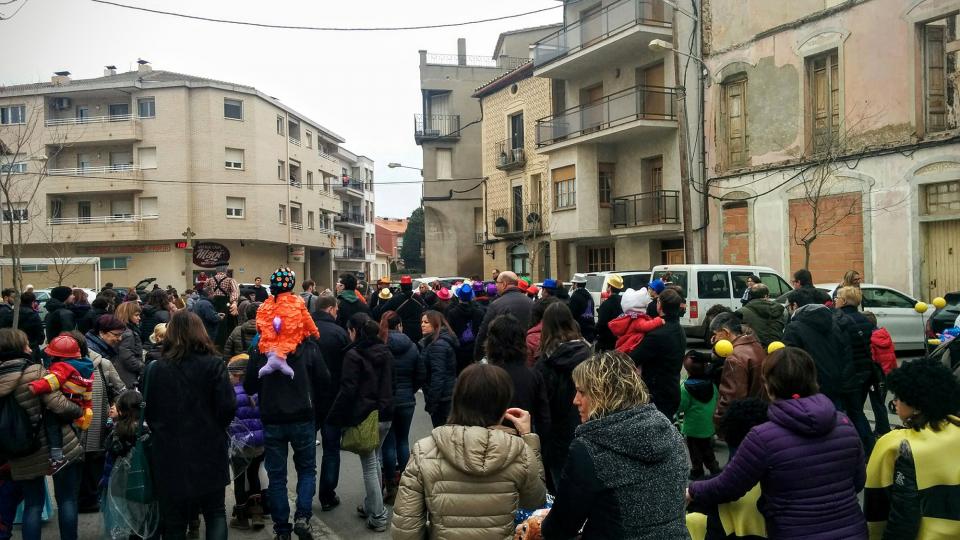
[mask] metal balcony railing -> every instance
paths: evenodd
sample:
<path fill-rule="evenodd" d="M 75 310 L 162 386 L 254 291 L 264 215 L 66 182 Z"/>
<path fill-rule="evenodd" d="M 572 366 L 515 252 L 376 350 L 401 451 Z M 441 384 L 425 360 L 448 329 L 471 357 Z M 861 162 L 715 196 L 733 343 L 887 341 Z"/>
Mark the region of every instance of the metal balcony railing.
<path fill-rule="evenodd" d="M 335 216 L 335 223 L 347 223 L 357 225 L 364 225 L 365 223 L 364 215 L 361 213 L 354 213 L 353 212 L 349 213 L 339 214 Z"/>
<path fill-rule="evenodd" d="M 483 245 L 485 242 L 485 233 L 481 232 L 475 232 L 475 244 L 478 245 Z"/>
<path fill-rule="evenodd" d="M 426 56 L 426 64 L 431 65 L 461 66 L 472 67 L 499 68 L 507 71 L 512 70 L 531 61 L 527 58 L 523 58 L 502 56 L 498 58 L 481 56 L 450 54 L 444 54 L 428 53 Z"/>
<path fill-rule="evenodd" d="M 93 167 L 61 168 L 52 168 L 46 171 L 49 176 L 80 176 L 89 175 L 112 174 L 141 170 L 140 165 L 132 164 L 117 164 L 115 165 Z"/>
<path fill-rule="evenodd" d="M 302 230 L 303 226 L 302 222 L 292 222 L 291 224 L 291 228 L 297 230 Z"/>
<path fill-rule="evenodd" d="M 514 141 L 510 138 L 496 143 L 495 148 L 496 168 L 502 170 L 509 170 L 522 167 L 526 164 L 525 154 L 522 141 Z"/>
<path fill-rule="evenodd" d="M 158 215 L 147 215 L 119 214 L 117 215 L 63 218 L 47 218 L 47 225 L 73 225 L 96 224 L 105 224 L 134 223 L 143 221 L 145 219 L 156 219 Z"/>
<path fill-rule="evenodd" d="M 335 258 L 348 259 L 365 259 L 365 251 L 363 248 L 351 247 L 342 247 L 335 250 L 334 254 Z"/>
<path fill-rule="evenodd" d="M 609 37 L 640 24 L 659 27 L 668 28 L 672 26 L 673 9 L 662 0 L 621 0 L 566 26 L 557 32 L 543 38 L 534 44 L 534 65 L 539 67 L 552 61 L 600 42 Z"/>
<path fill-rule="evenodd" d="M 113 115 L 90 117 L 78 117 L 62 118 L 46 119 L 43 124 L 48 127 L 56 126 L 100 123 L 129 121 L 134 119 L 134 116 L 130 114 Z"/>
<path fill-rule="evenodd" d="M 577 106 L 566 110 L 559 114 L 546 117 L 537 121 L 536 128 L 537 146 L 553 144 L 561 140 L 574 138 L 604 130 L 637 120 L 676 120 L 675 100 L 676 88 L 667 87 L 639 85 L 603 97 L 596 102 Z"/>
<path fill-rule="evenodd" d="M 290 136 L 289 138 L 288 136 L 288 141 L 292 144 L 296 146 L 301 146 L 301 139 Z"/>
<path fill-rule="evenodd" d="M 505 209 L 501 209 L 493 211 L 494 224 L 493 234 L 497 236 L 502 236 L 522 234 L 526 233 L 531 234 L 540 232 L 542 223 L 542 216 L 540 212 L 540 205 L 536 203 L 517 205 L 511 208 Z"/>
<path fill-rule="evenodd" d="M 300 188 L 302 185 L 302 183 L 300 179 L 294 177 L 290 177 L 289 181 L 291 186 L 294 187 Z"/>
<path fill-rule="evenodd" d="M 615 227 L 630 227 L 660 224 L 679 224 L 679 192 L 675 190 L 658 190 L 614 198 L 611 225 Z"/>
<path fill-rule="evenodd" d="M 421 114 L 415 114 L 415 138 L 417 141 L 438 139 L 459 138 L 460 120 L 460 115 L 449 115 L 433 114 L 429 115 Z"/>
<path fill-rule="evenodd" d="M 347 176 L 342 176 L 340 183 L 334 181 L 333 185 L 334 189 L 349 189 L 359 191 L 364 191 L 365 185 L 363 181 L 359 179 L 355 179 L 351 177 Z"/>

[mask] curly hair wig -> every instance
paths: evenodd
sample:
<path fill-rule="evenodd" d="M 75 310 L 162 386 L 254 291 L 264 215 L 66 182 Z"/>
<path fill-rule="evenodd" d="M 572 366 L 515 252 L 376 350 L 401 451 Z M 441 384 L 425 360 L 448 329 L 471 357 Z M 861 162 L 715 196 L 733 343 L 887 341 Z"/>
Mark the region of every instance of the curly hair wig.
<path fill-rule="evenodd" d="M 887 375 L 886 383 L 888 388 L 899 400 L 916 409 L 919 414 L 910 422 L 912 429 L 919 430 L 929 425 L 936 432 L 948 416 L 960 414 L 960 382 L 949 369 L 936 360 L 924 358 L 907 362 Z"/>

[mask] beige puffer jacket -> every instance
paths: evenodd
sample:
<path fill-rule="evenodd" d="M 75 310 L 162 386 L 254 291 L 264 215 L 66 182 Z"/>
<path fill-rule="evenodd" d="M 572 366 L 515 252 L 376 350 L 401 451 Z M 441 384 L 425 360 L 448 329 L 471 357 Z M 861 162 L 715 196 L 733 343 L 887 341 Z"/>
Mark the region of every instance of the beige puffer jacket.
<path fill-rule="evenodd" d="M 538 508 L 544 504 L 546 491 L 538 436 L 534 433 L 519 437 L 500 429 L 471 426 L 447 425 L 434 429 L 431 436 L 417 442 L 411 452 L 410 459 L 402 476 L 392 521 L 392 538 L 397 539 L 477 539 L 514 538 L 514 512 L 519 508 Z"/>
<path fill-rule="evenodd" d="M 35 396 L 30 392 L 29 383 L 40 378 L 46 374 L 42 366 L 18 357 L 0 362 L 0 397 L 4 397 L 14 392 L 18 403 L 27 411 L 33 421 L 38 423 L 42 444 L 40 449 L 29 456 L 10 460 L 12 480 L 18 481 L 31 479 L 46 475 L 49 468 L 49 452 L 40 414 L 44 408 L 57 415 L 66 418 L 78 418 L 82 412 L 80 406 L 70 401 L 60 391 Z M 62 425 L 64 457 L 71 463 L 83 460 L 83 449 L 69 424 Z"/>

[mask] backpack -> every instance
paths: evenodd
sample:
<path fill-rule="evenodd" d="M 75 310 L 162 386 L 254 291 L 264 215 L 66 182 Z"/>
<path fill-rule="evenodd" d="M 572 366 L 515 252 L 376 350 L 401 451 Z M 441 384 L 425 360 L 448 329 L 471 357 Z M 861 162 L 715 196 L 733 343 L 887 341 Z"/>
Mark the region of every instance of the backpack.
<path fill-rule="evenodd" d="M 32 422 L 28 413 L 17 401 L 15 391 L 0 399 L 0 458 L 4 459 L 24 457 L 38 451 L 41 447 L 40 430 L 38 425 Z"/>
<path fill-rule="evenodd" d="M 311 314 L 315 314 L 315 308 L 314 308 L 317 296 L 309 292 L 304 292 L 299 296 L 304 300 L 307 311 Z"/>

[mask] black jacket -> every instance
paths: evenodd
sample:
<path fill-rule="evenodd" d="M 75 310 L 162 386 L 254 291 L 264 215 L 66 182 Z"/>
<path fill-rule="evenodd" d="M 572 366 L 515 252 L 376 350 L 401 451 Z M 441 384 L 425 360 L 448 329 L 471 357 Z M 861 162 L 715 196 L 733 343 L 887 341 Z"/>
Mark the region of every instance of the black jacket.
<path fill-rule="evenodd" d="M 416 405 L 416 392 L 424 385 L 426 378 L 426 369 L 417 346 L 403 333 L 395 330 L 388 333 L 387 345 L 393 355 L 394 361 L 392 371 L 393 381 L 394 406 L 409 405 Z"/>
<path fill-rule="evenodd" d="M 366 303 L 360 300 L 355 291 L 342 291 L 338 297 L 338 310 L 337 321 L 341 327 L 346 328 L 348 322 L 356 313 L 365 313 L 370 314 L 370 310 Z"/>
<path fill-rule="evenodd" d="M 73 313 L 65 303 L 53 298 L 49 298 L 46 303 L 47 314 L 44 320 L 47 341 L 50 341 L 64 331 L 74 330 L 76 326 L 75 318 Z"/>
<path fill-rule="evenodd" d="M 153 332 L 157 324 L 164 323 L 169 323 L 171 313 L 165 309 L 161 309 L 151 305 L 144 305 L 142 311 L 140 329 L 141 338 L 143 342 L 148 342 L 149 337 Z"/>
<path fill-rule="evenodd" d="M 137 387 L 142 374 L 144 365 L 143 346 L 138 327 L 130 323 L 124 331 L 117 349 L 117 358 L 115 364 L 117 370 L 126 387 L 130 389 Z"/>
<path fill-rule="evenodd" d="M 39 315 L 29 306 L 21 306 L 19 310 L 19 316 L 18 325 L 19 329 L 26 333 L 32 350 L 38 351 L 45 338 L 43 323 Z M 0 313 L 0 328 L 11 328 L 13 324 L 13 311 L 10 309 Z"/>
<path fill-rule="evenodd" d="M 332 316 L 325 312 L 321 311 L 311 314 L 320 334 L 319 343 L 321 352 L 330 376 L 330 384 L 322 388 L 317 389 L 316 400 L 316 416 L 317 422 L 323 422 L 329 412 L 340 386 L 343 361 L 345 350 L 350 343 L 348 334 L 337 322 Z"/>
<path fill-rule="evenodd" d="M 489 306 L 484 316 L 476 341 L 474 352 L 474 360 L 481 360 L 485 354 L 484 349 L 487 331 L 491 322 L 499 315 L 510 314 L 517 318 L 521 328 L 528 330 L 533 303 L 522 290 L 516 287 L 509 287 L 495 300 Z"/>
<path fill-rule="evenodd" d="M 326 420 L 328 424 L 340 427 L 349 427 L 359 425 L 373 410 L 378 410 L 381 422 L 393 417 L 392 372 L 393 357 L 387 346 L 378 340 L 359 340 L 347 349 L 343 362 L 343 369 L 338 392 Z"/>
<path fill-rule="evenodd" d="M 835 315 L 839 329 L 849 338 L 851 356 L 857 389 L 865 393 L 874 373 L 873 369 L 875 365 L 872 359 L 871 336 L 876 327 L 854 306 L 845 306 L 835 311 Z"/>
<path fill-rule="evenodd" d="M 77 320 L 77 329 L 85 334 L 91 330 L 98 319 L 103 315 L 108 314 L 107 310 L 91 307 L 91 309 L 87 310 L 83 317 Z"/>
<path fill-rule="evenodd" d="M 444 327 L 439 330 L 439 336 L 435 341 L 431 335 L 423 337 L 419 344 L 421 361 L 426 368 L 427 374 L 426 383 L 424 387 L 425 409 L 428 413 L 434 411 L 437 404 L 443 402 L 452 400 L 453 389 L 457 378 L 456 365 L 456 352 L 457 341 Z"/>
<path fill-rule="evenodd" d="M 686 337 L 677 317 L 665 318 L 665 324 L 647 334 L 630 356 L 641 370 L 643 379 L 651 395 L 651 400 L 667 418 L 673 418 L 679 408 L 680 400 L 680 373 L 686 348 Z"/>
<path fill-rule="evenodd" d="M 514 391 L 510 407 L 520 408 L 529 412 L 532 419 L 534 431 L 543 439 L 549 437 L 551 425 L 550 404 L 545 381 L 541 372 L 528 367 L 524 358 L 521 362 L 503 363 L 500 367 L 507 371 L 513 383 Z"/>
<path fill-rule="evenodd" d="M 577 287 L 570 296 L 568 306 L 576 321 L 578 322 L 583 338 L 589 342 L 593 343 L 596 339 L 595 303 L 591 294 L 586 288 Z"/>
<path fill-rule="evenodd" d="M 544 380 L 550 408 L 550 432 L 541 436 L 541 441 L 544 465 L 548 468 L 562 467 L 566 460 L 568 448 L 574 436 L 574 431 L 580 423 L 579 413 L 573 403 L 576 391 L 572 376 L 573 368 L 591 357 L 592 351 L 586 342 L 578 340 L 562 343 L 548 355 L 543 354 L 534 366 Z"/>
<path fill-rule="evenodd" d="M 622 296 L 618 293 L 610 296 L 599 305 L 598 312 L 596 329 L 597 337 L 596 347 L 598 352 L 603 351 L 615 349 L 617 337 L 610 330 L 608 326 L 609 322 L 623 314 L 621 304 Z"/>
<path fill-rule="evenodd" d="M 200 496 L 230 483 L 227 429 L 235 416 L 236 408 L 235 394 L 228 378 L 225 364 L 219 356 L 193 354 L 178 362 L 166 360 L 153 362 L 146 383 L 145 418 L 150 427 L 152 444 L 151 453 L 152 474 L 155 487 L 163 498 L 188 498 Z"/>
<path fill-rule="evenodd" d="M 262 285 L 258 287 L 256 286 L 250 288 L 254 291 L 255 297 L 255 302 L 263 302 L 269 298 L 269 293 L 266 287 Z"/>
<path fill-rule="evenodd" d="M 457 363 L 457 373 L 461 371 L 472 362 L 476 339 L 483 321 L 485 310 L 474 302 L 459 302 L 449 307 L 446 311 L 446 317 L 458 341 L 456 349 Z M 471 334 L 473 338 L 467 339 Z"/>
<path fill-rule="evenodd" d="M 782 341 L 785 345 L 803 348 L 813 359 L 817 368 L 820 391 L 834 401 L 852 393 L 856 388 L 849 338 L 841 330 L 830 308 L 819 304 L 811 304 L 797 308 L 785 328 Z"/>
<path fill-rule="evenodd" d="M 262 423 L 267 424 L 289 424 L 315 421 L 315 395 L 325 390 L 330 382 L 330 375 L 321 353 L 319 341 L 314 338 L 309 338 L 300 344 L 296 350 L 287 356 L 286 363 L 295 371 L 292 379 L 278 370 L 260 377 L 258 372 L 266 363 L 266 355 L 256 350 L 248 363 L 243 384 L 244 391 L 249 395 L 259 394 L 259 404 Z"/>
<path fill-rule="evenodd" d="M 400 316 L 404 334 L 408 336 L 413 343 L 418 343 L 422 337 L 420 325 L 421 318 L 425 310 L 424 304 L 421 299 L 410 291 L 401 291 L 393 296 L 388 302 L 378 304 L 375 314 L 377 319 L 381 318 L 383 313 L 390 311 L 395 311 Z"/>
<path fill-rule="evenodd" d="M 99 337 L 99 333 L 90 330 L 84 335 L 89 349 L 100 354 L 100 356 L 115 363 L 118 354 L 117 350 L 108 344 Z"/>

